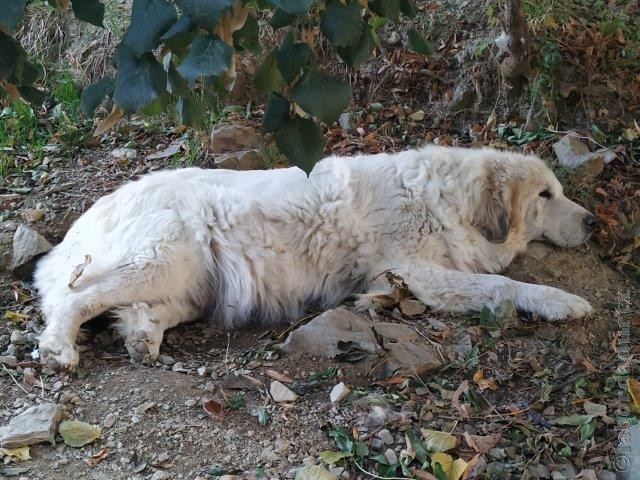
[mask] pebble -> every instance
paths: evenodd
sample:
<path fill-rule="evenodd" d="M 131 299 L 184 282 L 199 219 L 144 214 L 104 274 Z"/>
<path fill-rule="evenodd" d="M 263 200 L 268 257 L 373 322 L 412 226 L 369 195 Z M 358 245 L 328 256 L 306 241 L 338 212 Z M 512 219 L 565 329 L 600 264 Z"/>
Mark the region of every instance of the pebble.
<path fill-rule="evenodd" d="M 150 478 L 150 480 L 167 480 L 171 478 L 170 474 L 167 472 L 161 470 L 157 470 Z"/>
<path fill-rule="evenodd" d="M 197 368 L 197 372 L 200 376 L 204 376 L 206 372 L 206 367 L 204 366 Z"/>
<path fill-rule="evenodd" d="M 298 397 L 295 393 L 279 381 L 273 381 L 270 386 L 270 393 L 273 399 L 276 403 L 287 402 L 295 402 Z"/>
<path fill-rule="evenodd" d="M 177 362 L 173 364 L 172 369 L 175 372 L 186 372 L 186 371 L 183 367 L 183 363 L 181 362 Z"/>
<path fill-rule="evenodd" d="M 379 431 L 376 435 L 376 437 L 380 439 L 383 443 L 387 445 L 391 445 L 394 443 L 394 439 L 388 429 L 384 429 Z"/>
<path fill-rule="evenodd" d="M 157 359 L 162 365 L 171 366 L 175 364 L 176 363 L 172 356 L 161 354 L 160 354 Z"/>
<path fill-rule="evenodd" d="M 384 445 L 384 443 L 380 438 L 376 437 L 375 437 L 370 440 L 369 446 L 374 449 L 377 450 L 381 450 Z"/>
<path fill-rule="evenodd" d="M 192 398 L 185 401 L 185 405 L 188 407 L 192 407 L 196 405 L 197 401 L 194 399 Z"/>
<path fill-rule="evenodd" d="M 338 404 L 344 400 L 352 391 L 342 382 L 341 382 L 334 386 L 330 393 L 330 399 L 333 404 Z"/>
<path fill-rule="evenodd" d="M 386 450 L 384 454 L 390 465 L 396 464 L 398 463 L 398 459 L 397 455 L 393 449 L 390 448 Z"/>
<path fill-rule="evenodd" d="M 1 363 L 10 367 L 16 366 L 18 361 L 16 357 L 12 355 L 3 355 L 5 356 L 0 356 L 0 363 Z"/>
<path fill-rule="evenodd" d="M 13 330 L 11 333 L 10 340 L 11 343 L 17 345 L 23 345 L 27 343 L 27 339 L 26 337 L 21 331 L 17 330 Z"/>
<path fill-rule="evenodd" d="M 103 426 L 107 428 L 108 428 L 112 427 L 117 419 L 117 414 L 113 413 L 110 413 L 106 415 L 104 420 L 103 421 Z"/>

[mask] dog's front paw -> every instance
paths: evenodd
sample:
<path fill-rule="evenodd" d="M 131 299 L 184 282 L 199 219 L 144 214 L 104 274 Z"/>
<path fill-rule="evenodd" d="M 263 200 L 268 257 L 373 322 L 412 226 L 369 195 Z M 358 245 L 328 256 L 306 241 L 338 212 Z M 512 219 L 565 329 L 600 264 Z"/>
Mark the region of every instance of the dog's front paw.
<path fill-rule="evenodd" d="M 55 369 L 64 369 L 70 371 L 75 371 L 79 362 L 79 355 L 74 344 L 43 336 L 40 338 L 39 345 L 40 363 L 50 366 Z"/>
<path fill-rule="evenodd" d="M 151 363 L 155 361 L 159 354 L 160 341 L 149 338 L 151 335 L 144 331 L 140 330 L 131 334 L 126 338 L 125 343 L 126 348 L 132 360 L 136 362 L 147 363 Z"/>
<path fill-rule="evenodd" d="M 549 320 L 558 320 L 568 318 L 581 318 L 593 314 L 594 310 L 590 303 L 579 296 L 551 287 L 545 287 L 536 298 L 529 301 L 530 306 L 529 310 L 538 314 Z"/>

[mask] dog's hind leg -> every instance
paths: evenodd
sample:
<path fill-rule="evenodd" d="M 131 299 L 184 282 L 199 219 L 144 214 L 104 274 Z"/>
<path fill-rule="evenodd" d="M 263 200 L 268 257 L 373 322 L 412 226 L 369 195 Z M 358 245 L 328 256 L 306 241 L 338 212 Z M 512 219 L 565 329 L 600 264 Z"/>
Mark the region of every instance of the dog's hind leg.
<path fill-rule="evenodd" d="M 136 303 L 127 307 L 118 308 L 115 312 L 120 321 L 115 325 L 125 340 L 125 345 L 132 360 L 140 362 L 152 362 L 157 359 L 165 330 L 181 323 L 196 319 L 202 313 L 201 309 L 192 304 L 185 302 L 174 304 L 166 302 L 152 304 Z"/>

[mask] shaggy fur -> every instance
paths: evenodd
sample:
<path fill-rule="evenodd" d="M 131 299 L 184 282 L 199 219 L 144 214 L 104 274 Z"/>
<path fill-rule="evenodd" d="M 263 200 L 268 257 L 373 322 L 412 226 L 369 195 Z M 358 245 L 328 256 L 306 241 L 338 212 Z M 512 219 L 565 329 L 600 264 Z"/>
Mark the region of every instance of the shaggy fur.
<path fill-rule="evenodd" d="M 317 164 L 308 179 L 299 168 L 241 172 L 192 168 L 154 173 L 125 185 L 99 201 L 74 223 L 63 242 L 40 261 L 35 277 L 47 326 L 40 338 L 41 356 L 73 370 L 79 361 L 74 341 L 83 322 L 109 309 L 119 317 L 119 327 L 133 359 L 156 359 L 165 329 L 207 315 L 228 329 L 256 322 L 271 324 L 296 319 L 308 306 L 332 307 L 349 295 L 360 293 L 357 306 L 366 309 L 375 295 L 390 290 L 382 272 L 390 271 L 404 279 L 414 295 L 435 310 L 465 311 L 496 307 L 503 299 L 511 299 L 517 307 L 550 319 L 585 316 L 593 310 L 586 300 L 552 287 L 520 283 L 492 273 L 502 270 L 533 239 L 546 239 L 561 246 L 575 246 L 587 241 L 596 217 L 564 197 L 561 185 L 542 161 L 535 157 L 487 149 L 477 150 L 430 147 L 401 153 L 326 159 Z"/>

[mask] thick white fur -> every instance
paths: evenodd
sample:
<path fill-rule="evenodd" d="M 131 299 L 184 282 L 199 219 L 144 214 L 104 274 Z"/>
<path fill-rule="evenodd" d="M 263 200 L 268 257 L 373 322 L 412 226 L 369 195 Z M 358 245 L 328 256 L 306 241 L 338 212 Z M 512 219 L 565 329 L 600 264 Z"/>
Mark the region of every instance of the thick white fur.
<path fill-rule="evenodd" d="M 150 174 L 102 198 L 74 223 L 66 238 L 39 262 L 34 281 L 41 296 L 46 326 L 39 342 L 43 358 L 73 369 L 79 363 L 74 341 L 83 322 L 109 309 L 116 314 L 130 354 L 138 360 L 156 358 L 165 329 L 207 314 L 228 329 L 259 322 L 271 324 L 296 319 L 308 306 L 330 307 L 352 294 L 363 293 L 357 302 L 363 309 L 377 292 L 390 289 L 381 273 L 389 270 L 405 279 L 414 295 L 432 308 L 450 311 L 478 310 L 485 306 L 494 308 L 504 299 L 511 299 L 518 307 L 552 319 L 591 313 L 588 301 L 555 288 L 518 282 L 490 273 L 501 271 L 531 240 L 546 238 L 559 245 L 572 246 L 585 242 L 589 234 L 582 221 L 591 214 L 563 196 L 561 186 L 548 168 L 536 157 L 496 151 L 430 147 L 401 153 L 326 159 L 317 164 L 309 177 L 297 168 L 242 172 L 191 168 Z M 92 257 L 80 276 L 69 286 L 73 270 L 84 262 L 86 254 Z M 538 196 L 545 189 L 552 198 Z"/>

